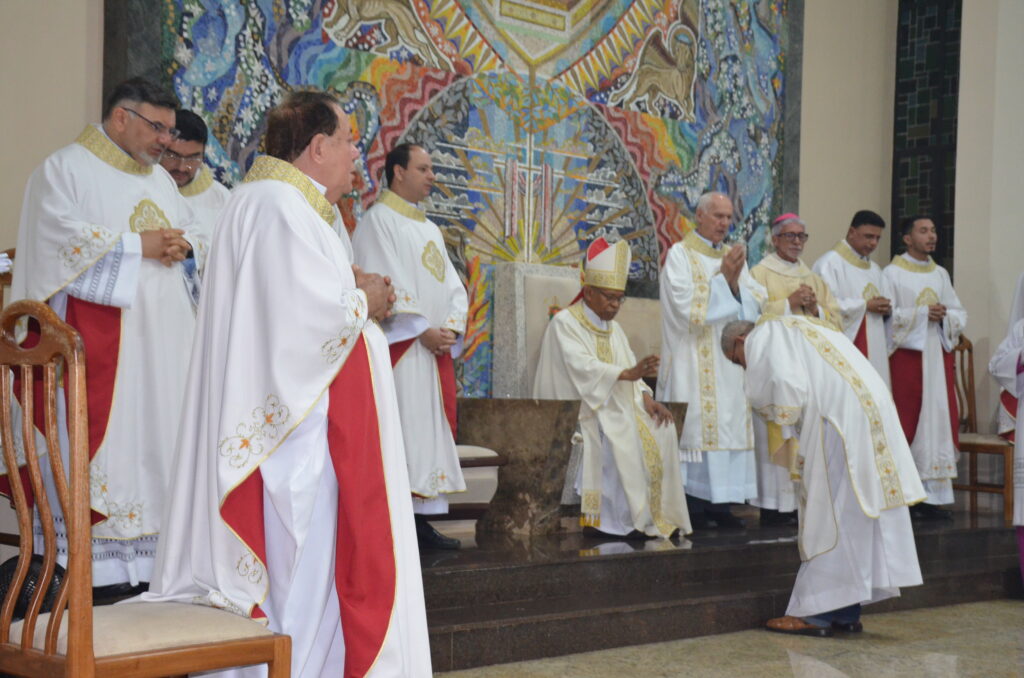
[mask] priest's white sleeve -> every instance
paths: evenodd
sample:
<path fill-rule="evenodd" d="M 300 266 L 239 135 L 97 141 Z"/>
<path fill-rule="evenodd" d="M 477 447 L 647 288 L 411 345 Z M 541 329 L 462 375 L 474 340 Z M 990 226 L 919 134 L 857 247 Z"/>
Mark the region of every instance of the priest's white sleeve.
<path fill-rule="evenodd" d="M 940 273 L 943 279 L 943 292 L 940 301 L 946 308 L 946 314 L 942 321 L 940 335 L 942 339 L 943 347 L 946 351 L 952 351 L 959 341 L 961 334 L 967 323 L 967 313 L 959 299 L 945 269 L 939 268 Z"/>
<path fill-rule="evenodd" d="M 130 308 L 134 299 L 138 282 L 138 274 L 142 257 L 141 238 L 137 233 L 127 232 L 122 234 L 112 249 L 99 260 L 70 283 L 64 290 L 68 295 L 97 304 L 122 308 Z"/>
<path fill-rule="evenodd" d="M 452 346 L 451 351 L 452 358 L 457 358 L 461 355 L 463 347 L 463 338 L 466 330 L 468 311 L 468 295 L 460 277 L 451 261 L 447 248 L 443 248 L 444 254 L 446 273 L 445 281 L 447 289 L 449 302 L 447 315 L 441 328 L 449 329 L 457 335 L 456 343 Z"/>
<path fill-rule="evenodd" d="M 839 310 L 843 331 L 851 340 L 855 338 L 867 311 L 867 300 L 860 296 L 849 297 L 841 296 L 839 292 L 846 291 L 840 283 L 838 267 L 845 265 L 839 257 L 834 255 L 821 257 L 815 263 L 812 270 L 822 278 L 833 294 L 833 298 Z M 822 310 L 819 306 L 819 315 Z"/>
<path fill-rule="evenodd" d="M 601 361 L 588 345 L 578 324 L 566 313 L 557 315 L 552 320 L 547 331 L 554 333 L 568 377 L 572 382 L 581 399 L 592 409 L 597 410 L 607 401 L 618 381 L 622 371 L 621 367 Z"/>
<path fill-rule="evenodd" d="M 899 306 L 895 295 L 891 298 L 893 302 L 893 310 L 889 322 L 886 326 L 890 353 L 901 348 L 923 352 L 929 327 L 928 306 Z M 898 287 L 898 269 L 893 264 L 883 269 L 883 277 L 888 280 L 894 290 Z"/>
<path fill-rule="evenodd" d="M 1000 386 L 1016 397 L 1020 397 L 1017 382 L 1017 367 L 1024 351 L 1024 319 L 1018 321 L 997 348 L 993 354 L 989 364 L 989 370 Z"/>

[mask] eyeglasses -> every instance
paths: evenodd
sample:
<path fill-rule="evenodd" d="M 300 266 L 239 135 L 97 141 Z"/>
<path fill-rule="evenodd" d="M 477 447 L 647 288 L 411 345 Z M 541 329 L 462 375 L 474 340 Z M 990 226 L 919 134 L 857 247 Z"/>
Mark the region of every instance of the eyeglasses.
<path fill-rule="evenodd" d="M 792 242 L 798 241 L 802 243 L 806 242 L 809 238 L 809 234 L 803 233 L 787 232 L 789 233 L 781 233 L 777 236 Z"/>
<path fill-rule="evenodd" d="M 609 303 L 616 304 L 621 307 L 626 302 L 626 298 L 624 294 L 618 295 L 617 296 L 609 294 L 600 288 L 594 287 L 593 289 L 605 299 Z"/>
<path fill-rule="evenodd" d="M 121 108 L 133 114 L 146 123 L 159 135 L 168 134 L 172 140 L 178 139 L 180 132 L 177 128 L 167 128 L 164 124 L 150 120 L 133 109 L 127 107 L 121 106 Z"/>
<path fill-rule="evenodd" d="M 183 156 L 169 149 L 164 151 L 161 162 L 166 161 L 173 165 L 183 166 L 187 168 L 196 168 L 202 163 L 203 153 L 198 153 L 186 156 Z"/>

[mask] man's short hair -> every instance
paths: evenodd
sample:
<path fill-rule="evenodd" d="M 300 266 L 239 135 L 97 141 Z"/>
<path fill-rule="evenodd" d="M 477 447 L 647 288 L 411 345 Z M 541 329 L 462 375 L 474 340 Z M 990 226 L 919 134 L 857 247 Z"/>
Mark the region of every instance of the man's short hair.
<path fill-rule="evenodd" d="M 107 98 L 105 102 L 102 114 L 102 119 L 107 120 L 115 108 L 127 102 L 151 104 L 149 105 L 176 110 L 180 104 L 175 97 L 164 89 L 141 77 L 137 77 L 125 81 L 117 85 Z"/>
<path fill-rule="evenodd" d="M 695 211 L 702 211 L 706 212 L 712 201 L 717 195 L 728 199 L 728 195 L 719 191 L 707 191 L 699 196 L 696 204 Z"/>
<path fill-rule="evenodd" d="M 183 109 L 176 110 L 176 121 L 175 126 L 179 131 L 179 136 L 177 140 L 197 142 L 205 146 L 208 139 L 208 129 L 204 120 L 198 115 L 191 111 Z"/>
<path fill-rule="evenodd" d="M 267 155 L 289 162 L 293 161 L 300 156 L 317 134 L 332 135 L 336 132 L 339 123 L 337 109 L 341 106 L 334 97 L 324 92 L 311 90 L 291 92 L 283 102 L 271 110 L 268 115 L 265 142 L 265 148 Z"/>
<path fill-rule="evenodd" d="M 875 212 L 868 210 L 860 210 L 856 212 L 851 221 L 850 227 L 853 228 L 864 225 L 875 226 L 883 229 L 887 227 L 883 218 Z"/>
<path fill-rule="evenodd" d="M 907 217 L 900 223 L 900 229 L 901 237 L 909 235 L 912 230 L 915 223 L 919 220 L 930 219 L 930 217 L 926 215 L 922 215 L 918 214 Z"/>
<path fill-rule="evenodd" d="M 787 213 L 778 217 L 772 222 L 771 229 L 772 236 L 776 236 L 780 234 L 783 226 L 788 223 L 792 222 L 800 224 L 806 231 L 807 229 L 805 222 L 800 217 L 794 213 Z"/>
<path fill-rule="evenodd" d="M 391 186 L 394 178 L 394 169 L 397 165 L 407 170 L 412 148 L 423 148 L 418 144 L 409 142 L 405 142 L 396 146 L 389 151 L 386 157 L 385 164 L 385 176 L 388 186 Z"/>
<path fill-rule="evenodd" d="M 725 325 L 722 332 L 720 343 L 723 353 L 727 356 L 731 355 L 734 351 L 736 342 L 739 337 L 747 335 L 756 325 L 752 322 L 744 320 L 734 320 Z"/>

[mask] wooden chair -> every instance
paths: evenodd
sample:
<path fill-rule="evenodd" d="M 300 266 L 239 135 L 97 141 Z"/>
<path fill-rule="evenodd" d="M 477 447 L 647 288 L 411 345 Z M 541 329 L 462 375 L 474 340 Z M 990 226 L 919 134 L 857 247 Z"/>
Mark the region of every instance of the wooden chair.
<path fill-rule="evenodd" d="M 975 398 L 975 383 L 973 363 L 973 344 L 962 334 L 960 340 L 954 350 L 957 376 L 955 383 L 957 400 L 960 413 L 959 449 L 962 454 L 968 455 L 968 483 L 954 483 L 953 489 L 969 493 L 971 515 L 978 514 L 978 492 L 1003 495 L 1003 516 L 1007 524 L 1012 523 L 1013 503 L 1013 445 L 995 434 L 979 434 L 977 428 L 977 416 Z M 1001 456 L 1003 463 L 1002 483 L 978 481 L 978 459 L 981 454 Z"/>
<path fill-rule="evenodd" d="M 43 531 L 43 564 L 24 619 L 15 621 L 12 614 L 31 559 L 33 539 L 21 539 L 16 573 L 0 608 L 0 673 L 24 676 L 90 678 L 97 676 L 143 677 L 178 676 L 193 672 L 267 663 L 270 678 L 288 678 L 290 671 L 290 637 L 273 633 L 255 621 L 220 609 L 182 603 L 134 603 L 93 607 L 85 376 L 84 353 L 80 336 L 43 303 L 22 300 L 13 303 L 0 314 L 0 439 L 21 535 L 32 535 L 34 511 Z M 68 556 L 64 577 L 50 612 L 39 614 L 45 593 L 49 591 L 57 559 L 53 509 L 43 487 L 39 457 L 46 453 L 55 478 L 54 489 L 67 528 Z M 68 445 L 67 470 L 59 452 L 56 404 L 58 379 L 68 393 Z M 12 422 L 13 374 L 21 376 L 18 393 L 24 410 L 21 431 L 25 459 L 20 474 Z M 36 319 L 40 328 L 39 342 L 27 349 L 18 345 L 15 336 L 17 320 L 26 316 Z M 41 387 L 45 398 L 39 449 L 33 424 L 34 390 Z M 22 478 L 27 478 L 34 500 L 31 506 Z M 33 383 L 33 374 L 42 373 L 42 383 Z"/>

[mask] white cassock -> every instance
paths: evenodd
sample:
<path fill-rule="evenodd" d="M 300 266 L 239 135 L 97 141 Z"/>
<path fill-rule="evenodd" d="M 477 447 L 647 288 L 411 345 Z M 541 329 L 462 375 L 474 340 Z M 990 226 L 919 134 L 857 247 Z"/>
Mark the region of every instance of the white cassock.
<path fill-rule="evenodd" d="M 1024 421 L 1024 379 L 1024 318 L 1018 320 L 993 354 L 989 364 L 989 370 L 1000 386 L 1017 399 L 1016 420 Z M 1024 526 L 1024 436 L 1017 435 L 1015 439 L 1013 474 L 1014 496 L 1013 525 Z"/>
<path fill-rule="evenodd" d="M 891 384 L 889 362 L 889 351 L 885 317 L 879 314 L 867 312 L 867 300 L 880 296 L 893 300 L 893 292 L 889 280 L 883 275 L 881 266 L 854 251 L 844 238 L 815 262 L 813 269 L 828 285 L 838 306 L 843 332 L 866 356 L 887 384 Z"/>
<path fill-rule="evenodd" d="M 685 489 L 688 494 L 716 503 L 741 502 L 757 496 L 756 470 L 750 408 L 743 397 L 743 370 L 726 359 L 718 346 L 724 324 L 737 319 L 755 320 L 766 297 L 765 289 L 750 277 L 745 265 L 739 280 L 740 299 L 734 297 L 725 278 L 720 273 L 721 260 L 729 248 L 725 246 L 716 247 L 693 231 L 669 249 L 661 274 L 660 295 L 662 314 L 662 350 L 657 386 L 658 400 L 689 403 L 681 436 L 680 447 Z"/>
<path fill-rule="evenodd" d="M 170 176 L 161 166 L 141 166 L 115 144 L 99 126 L 87 126 L 75 142 L 49 156 L 30 178 L 25 192 L 10 299 L 44 300 L 83 336 L 88 374 L 91 509 L 101 520 L 93 525 L 93 585 L 149 581 L 164 510 L 167 487 L 174 465 L 174 449 L 195 320 L 190 294 L 192 283 L 180 262 L 167 267 L 155 260 L 142 258 L 140 233 L 151 229 L 183 228 L 189 241 L 198 242 L 198 235 L 191 230 L 193 216 Z M 67 451 L 63 397 L 59 397 L 59 429 Z M 58 518 L 58 549 L 66 553 L 62 523 Z M 43 471 L 53 495 L 48 463 Z"/>
<path fill-rule="evenodd" d="M 200 271 L 202 271 L 212 240 L 214 226 L 224 205 L 230 194 L 229 189 L 217 182 L 209 168 L 203 164 L 192 181 L 178 189 L 192 210 L 195 218 L 195 229 L 200 235 L 198 242 L 193 243 L 194 255 Z"/>
<path fill-rule="evenodd" d="M 903 253 L 895 258 L 883 271 L 892 286 L 893 312 L 889 323 L 892 349 L 890 364 L 893 396 L 921 478 L 928 493 L 927 504 L 953 504 L 952 479 L 956 477 L 958 415 L 954 385 L 955 376 L 952 353 L 967 322 L 967 314 L 956 294 L 947 272 L 930 258 L 923 263 Z M 940 303 L 947 307 L 946 317 L 940 322 L 928 321 L 928 306 Z"/>
<path fill-rule="evenodd" d="M 745 340 L 746 392 L 756 413 L 781 432 L 772 457 L 786 465 L 800 482 L 799 543 L 802 562 L 786 614 L 804 618 L 859 603 L 876 602 L 899 594 L 899 587 L 922 584 L 908 507 L 926 497 L 887 386 L 865 358 L 843 334 L 814 319 L 797 316 L 776 316 L 763 319 Z"/>
<path fill-rule="evenodd" d="M 292 677 L 309 678 L 329 675 L 430 676 L 431 670 L 419 561 L 387 342 L 378 326 L 368 319 L 365 293 L 356 289 L 351 264 L 331 224 L 335 213 L 317 184 L 289 163 L 265 156 L 258 158 L 242 184 L 234 190 L 218 222 L 205 276 L 179 445 L 174 491 L 150 591 L 142 598 L 210 605 L 259 620 L 292 637 Z M 232 675 L 265 676 L 265 667 L 250 667 Z"/>
<path fill-rule="evenodd" d="M 462 492 L 466 489 L 453 436 L 455 383 L 452 361 L 461 354 L 461 335 L 465 332 L 468 304 L 467 293 L 449 258 L 440 229 L 423 212 L 394 193 L 386 190 L 359 221 L 352 240 L 356 263 L 365 271 L 391 276 L 397 298 L 390 317 L 382 325 L 390 345 L 408 462 L 410 488 L 417 497 L 413 507 L 417 513 L 442 514 L 447 512 L 447 494 Z M 439 327 L 451 330 L 460 336 L 450 355 L 439 359 L 417 339 L 426 329 Z"/>
<path fill-rule="evenodd" d="M 1015 397 L 1012 390 L 1004 387 L 1001 391 L 997 417 L 997 433 L 1011 441 L 1015 441 L 1016 417 L 1019 404 L 1019 398 Z M 1012 333 L 1013 329 L 1018 321 L 1024 317 L 1024 272 L 1018 278 L 1013 301 L 1011 305 L 1008 326 L 1008 333 Z"/>
<path fill-rule="evenodd" d="M 625 535 L 635 530 L 651 536 L 669 537 L 677 529 L 686 534 L 692 532 L 679 468 L 678 439 L 674 425 L 658 426 L 644 408 L 644 393 L 654 395 L 643 381 L 618 380 L 622 371 L 634 366 L 637 361 L 618 322 L 602 320 L 581 301 L 557 313 L 550 322 L 543 338 L 532 396 L 541 399 L 581 400 L 579 423 L 583 439 L 583 457 L 575 483 L 581 502 L 581 523 L 611 534 Z"/>

